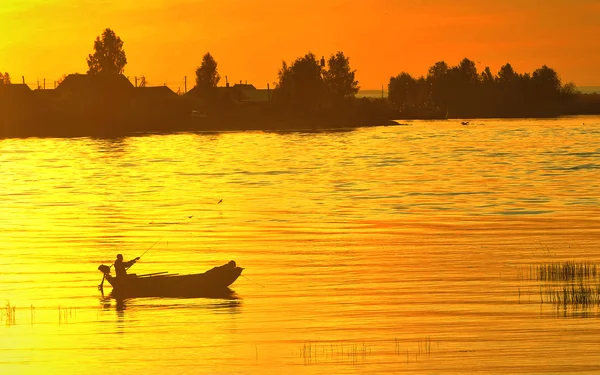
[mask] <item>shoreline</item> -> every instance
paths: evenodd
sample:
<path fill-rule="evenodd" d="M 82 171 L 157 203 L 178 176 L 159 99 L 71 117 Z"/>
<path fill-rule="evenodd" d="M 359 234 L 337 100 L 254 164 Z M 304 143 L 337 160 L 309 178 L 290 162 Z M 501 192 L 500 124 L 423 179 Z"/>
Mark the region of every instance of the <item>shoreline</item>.
<path fill-rule="evenodd" d="M 593 114 L 568 115 L 535 117 L 483 117 L 461 118 L 428 118 L 408 117 L 384 120 L 380 119 L 369 121 L 326 121 L 322 119 L 273 119 L 269 121 L 258 121 L 254 119 L 241 120 L 235 119 L 214 119 L 203 118 L 195 121 L 193 118 L 168 121 L 164 123 L 153 123 L 146 126 L 128 126 L 123 122 L 118 122 L 108 127 L 92 122 L 94 126 L 79 127 L 74 125 L 84 123 L 83 119 L 79 122 L 57 126 L 45 126 L 46 124 L 27 124 L 23 126 L 7 128 L 5 123 L 0 128 L 0 140 L 7 139 L 34 138 L 118 138 L 135 136 L 180 134 L 185 133 L 261 132 L 293 133 L 298 132 L 339 132 L 352 131 L 360 128 L 410 126 L 407 122 L 414 121 L 450 122 L 455 121 L 479 119 L 477 120 L 509 120 L 556 119 L 578 117 L 589 117 L 600 116 Z M 466 126 L 471 124 L 462 124 Z"/>

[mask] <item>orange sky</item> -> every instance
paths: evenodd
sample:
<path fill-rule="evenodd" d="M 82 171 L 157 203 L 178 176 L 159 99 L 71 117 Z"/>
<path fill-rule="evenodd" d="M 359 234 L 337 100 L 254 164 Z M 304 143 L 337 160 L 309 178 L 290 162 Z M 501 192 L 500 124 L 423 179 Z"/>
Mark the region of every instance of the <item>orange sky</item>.
<path fill-rule="evenodd" d="M 262 88 L 276 80 L 281 60 L 290 61 L 310 50 L 318 56 L 332 54 L 341 49 L 349 58 L 363 89 L 377 89 L 388 83 L 390 76 L 406 71 L 414 75 L 423 75 L 433 63 L 442 59 L 454 66 L 463 56 L 475 60 L 480 71 L 488 64 L 495 73 L 502 64 L 509 62 L 520 72 L 530 72 L 544 64 L 557 70 L 565 83 L 571 81 L 579 86 L 600 85 L 600 0 L 590 0 L 307 0 L 301 1 L 242 0 L 0 0 L 0 70 L 9 72 L 16 83 L 24 75 L 28 84 L 35 85 L 36 80 L 46 78 L 49 85 L 63 74 L 87 71 L 86 57 L 92 50 L 94 39 L 108 26 L 123 39 L 128 61 L 124 74 L 131 77 L 145 75 L 150 84 L 157 85 L 166 83 L 176 90 L 183 87 L 183 76 L 188 76 L 188 89 L 204 52 L 211 52 L 218 62 L 223 85 L 226 74 L 231 82 L 243 80 Z"/>

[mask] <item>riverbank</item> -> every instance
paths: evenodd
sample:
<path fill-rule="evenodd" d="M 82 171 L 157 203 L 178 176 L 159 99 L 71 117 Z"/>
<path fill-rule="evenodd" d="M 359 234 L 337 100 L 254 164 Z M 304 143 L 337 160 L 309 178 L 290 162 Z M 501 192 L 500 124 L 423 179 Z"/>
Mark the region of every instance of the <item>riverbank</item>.
<path fill-rule="evenodd" d="M 333 118 L 329 116 L 311 116 L 292 118 L 277 116 L 243 117 L 222 115 L 224 116 L 195 116 L 147 119 L 141 122 L 139 118 L 126 117 L 109 119 L 105 116 L 82 118 L 76 120 L 63 118 L 59 119 L 48 119 L 37 121 L 12 124 L 3 123 L 0 127 L 0 138 L 51 137 L 118 137 L 136 134 L 220 131 L 306 131 L 353 129 L 361 127 L 388 126 L 399 125 L 395 120 L 380 118 L 358 118 L 352 119 L 345 116 L 338 118 Z"/>
<path fill-rule="evenodd" d="M 228 92 L 218 100 L 207 101 L 191 96 L 178 96 L 166 87 L 134 88 L 126 81 L 120 80 L 124 87 L 118 87 L 119 81 L 107 88 L 106 84 L 92 76 L 75 76 L 76 79 L 83 79 L 85 84 L 79 87 L 70 79 L 71 88 L 63 83 L 61 90 L 33 90 L 21 85 L 0 85 L 0 138 L 47 137 L 120 137 L 136 134 L 219 131 L 316 131 L 378 126 L 392 126 L 407 120 L 432 120 L 490 118 L 554 118 L 565 115 L 589 115 L 600 114 L 600 94 L 577 94 L 568 105 L 532 108 L 526 107 L 519 111 L 486 111 L 475 106 L 470 110 L 460 113 L 428 108 L 394 108 L 387 99 L 363 98 L 353 98 L 335 107 L 302 109 L 286 107 L 279 102 L 269 99 L 263 102 L 244 101 L 243 97 L 228 96 L 235 91 Z"/>

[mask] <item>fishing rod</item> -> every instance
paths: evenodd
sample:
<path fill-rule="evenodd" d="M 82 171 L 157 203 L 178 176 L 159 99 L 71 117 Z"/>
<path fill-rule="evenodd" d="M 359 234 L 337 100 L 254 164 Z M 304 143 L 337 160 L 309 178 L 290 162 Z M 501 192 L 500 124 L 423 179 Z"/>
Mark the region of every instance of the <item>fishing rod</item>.
<path fill-rule="evenodd" d="M 155 246 L 155 245 L 166 237 L 166 234 L 154 243 L 140 256 L 135 259 L 135 262 L 125 269 L 127 270 L 132 267 L 135 263 L 136 262 L 142 258 L 147 252 Z"/>
<path fill-rule="evenodd" d="M 159 242 L 167 236 L 165 235 L 158 240 L 151 246 L 139 257 L 137 258 L 140 259 L 142 257 L 152 248 Z"/>

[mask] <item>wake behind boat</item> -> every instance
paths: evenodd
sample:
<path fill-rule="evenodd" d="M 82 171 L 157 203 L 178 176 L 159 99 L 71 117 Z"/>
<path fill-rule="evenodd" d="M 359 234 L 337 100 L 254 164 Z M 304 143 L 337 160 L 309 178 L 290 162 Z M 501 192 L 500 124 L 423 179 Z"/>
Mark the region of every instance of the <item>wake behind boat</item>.
<path fill-rule="evenodd" d="M 231 261 L 221 266 L 215 267 L 203 273 L 183 275 L 162 272 L 142 275 L 130 274 L 123 276 L 116 277 L 111 275 L 111 267 L 104 265 L 99 266 L 98 270 L 103 273 L 105 279 L 110 283 L 113 288 L 112 294 L 127 297 L 175 296 L 209 296 L 213 295 L 218 296 L 229 291 L 229 286 L 235 282 L 242 272 L 243 268 L 236 265 L 235 261 Z M 102 290 L 103 286 L 103 281 L 98 288 Z"/>

